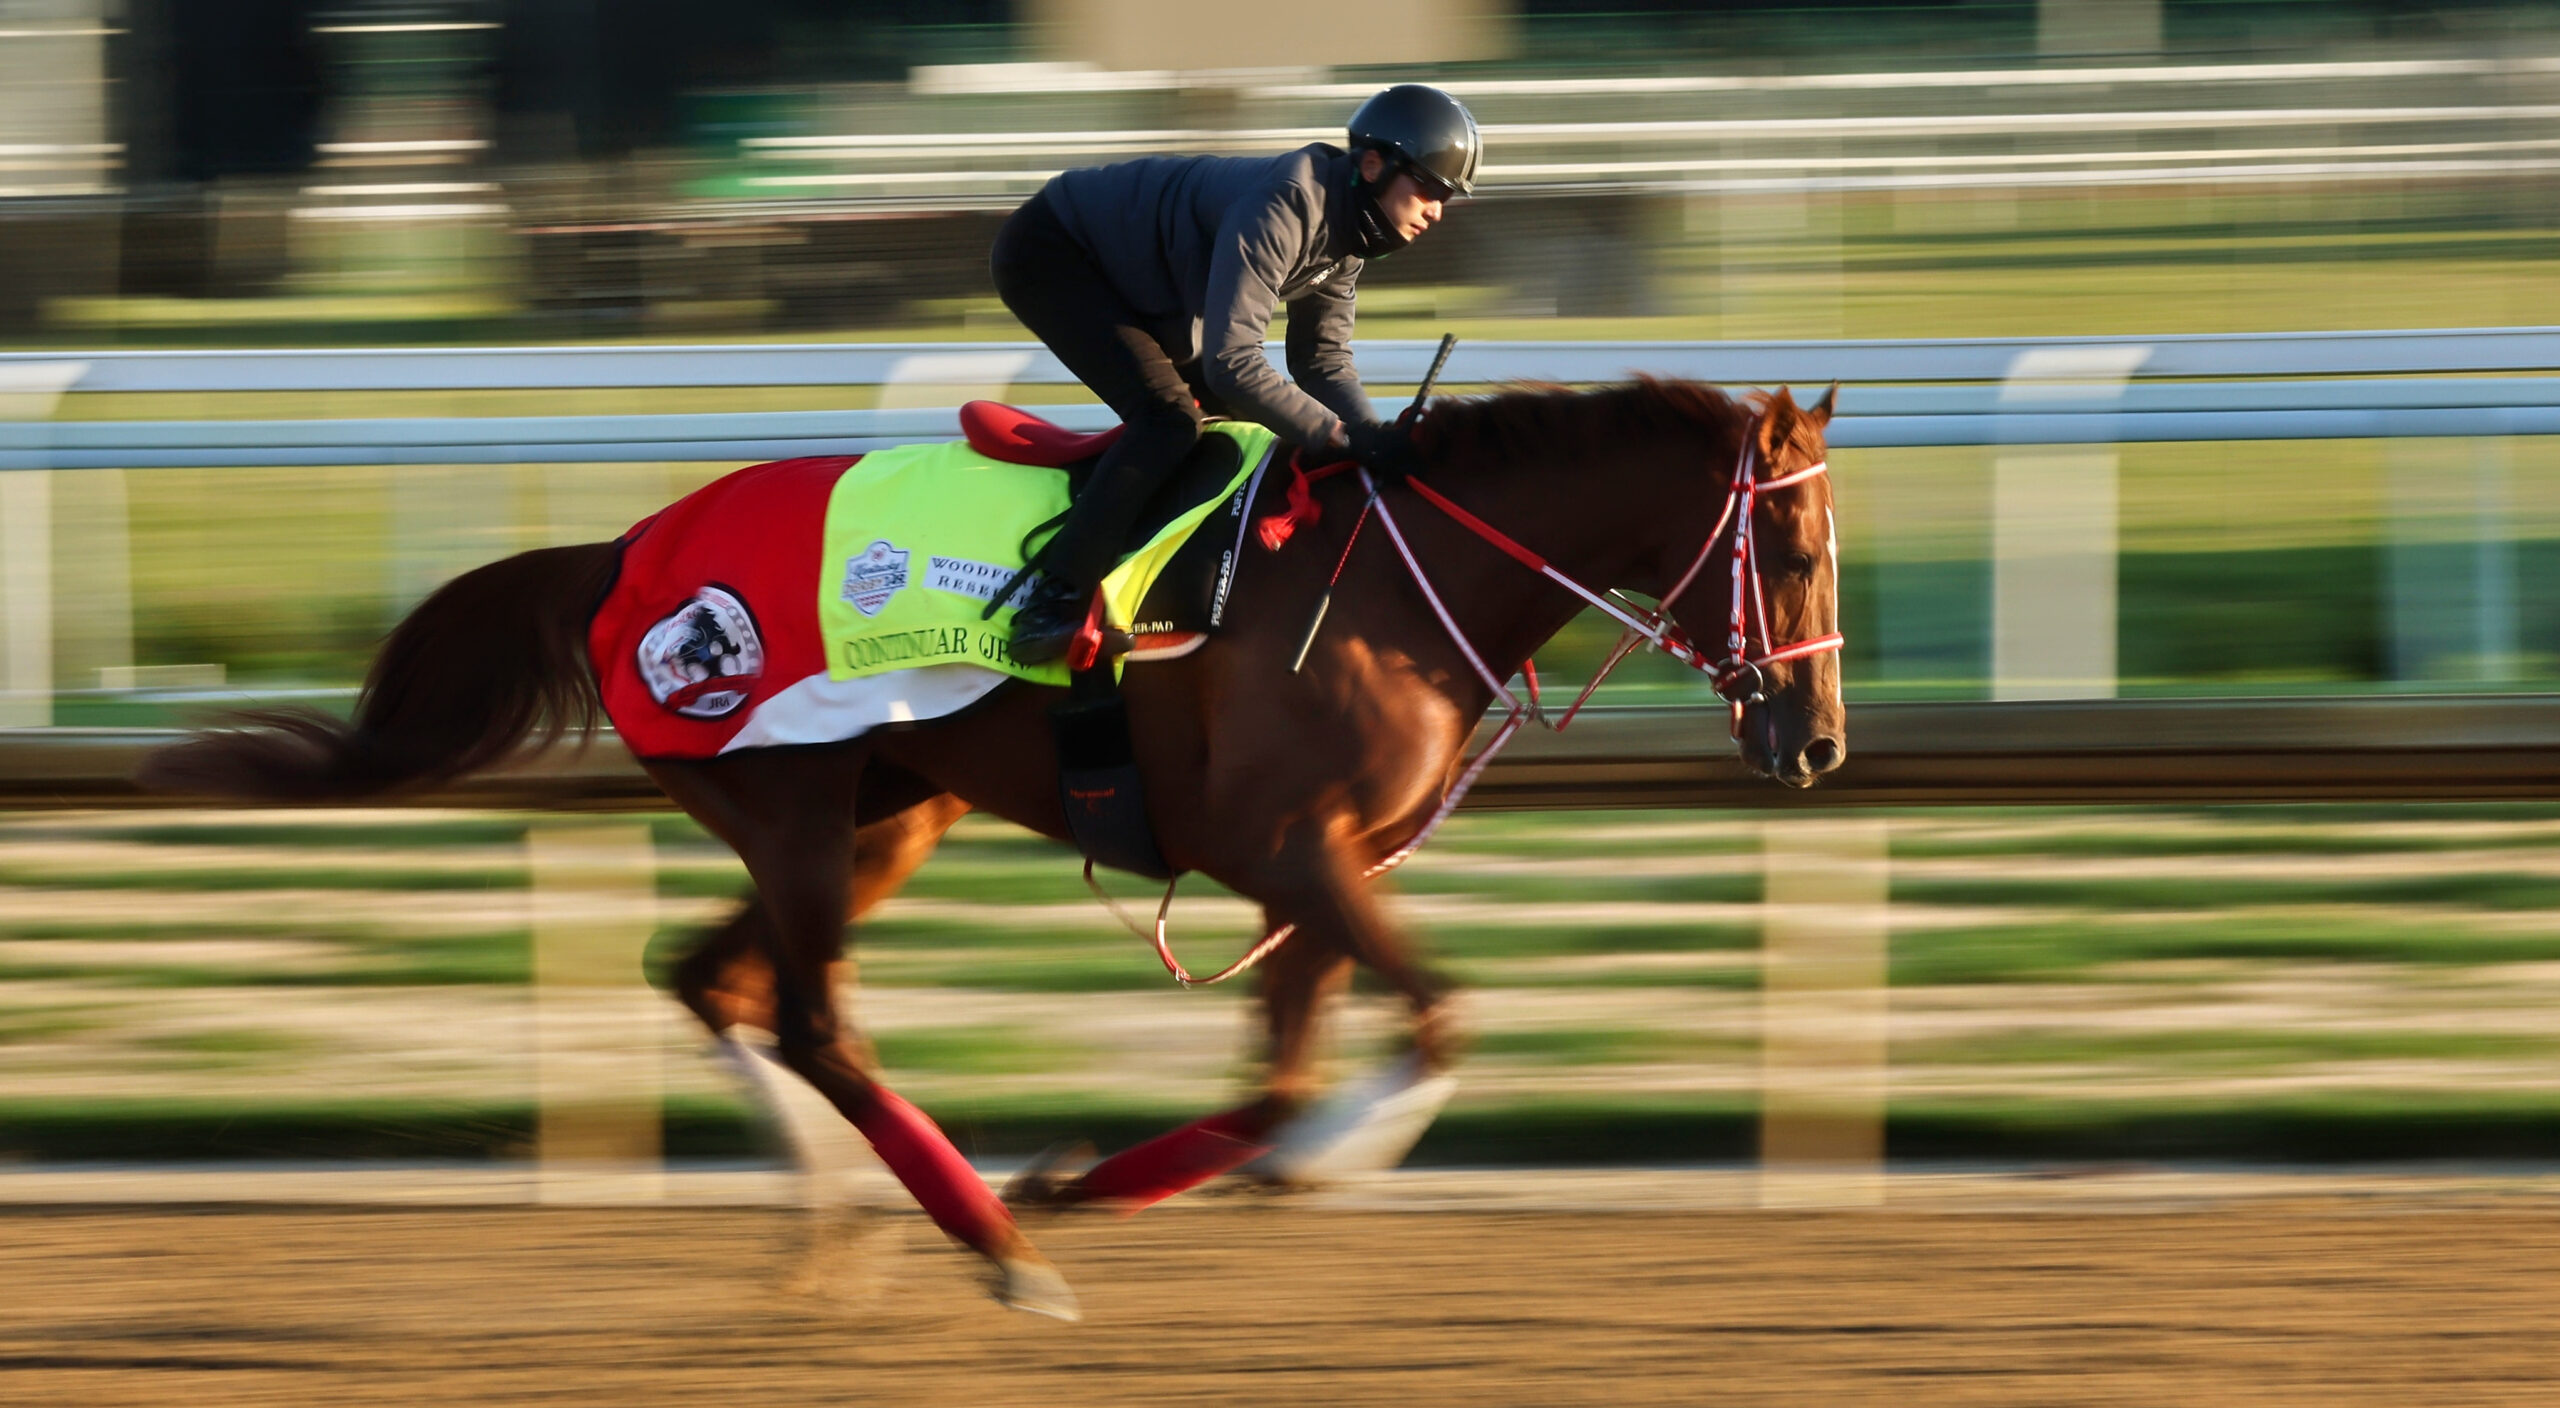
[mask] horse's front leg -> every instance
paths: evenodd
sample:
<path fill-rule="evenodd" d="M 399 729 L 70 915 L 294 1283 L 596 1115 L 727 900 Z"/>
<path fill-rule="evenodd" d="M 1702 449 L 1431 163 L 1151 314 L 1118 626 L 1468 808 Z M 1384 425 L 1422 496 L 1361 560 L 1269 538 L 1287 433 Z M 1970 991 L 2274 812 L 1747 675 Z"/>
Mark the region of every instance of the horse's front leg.
<path fill-rule="evenodd" d="M 1319 841 L 1312 849 L 1283 847 L 1268 872 L 1247 876 L 1235 888 L 1266 897 L 1266 920 L 1296 923 L 1298 932 L 1265 962 L 1262 983 L 1269 1056 L 1261 1099 L 1195 1122 L 1114 1155 L 1070 1183 L 1037 1176 L 1018 1182 L 1022 1200 L 1048 1205 L 1104 1203 L 1135 1211 L 1261 1159 L 1296 1130 L 1315 1146 L 1295 1163 L 1302 1167 L 1364 1122 L 1365 1107 L 1333 1112 L 1324 1133 L 1299 1126 L 1320 1085 L 1315 1070 L 1322 1006 L 1347 983 L 1354 961 L 1366 962 L 1406 995 L 1416 1014 L 1416 1043 L 1431 1072 L 1446 1062 L 1451 1029 L 1444 1016 L 1448 985 L 1434 976 L 1380 912 L 1357 866 L 1336 847 Z M 1431 1093 L 1429 1109 L 1411 1131 L 1415 1138 L 1445 1097 L 1445 1079 Z M 1306 1181 L 1284 1168 L 1275 1175 L 1287 1181 Z"/>
<path fill-rule="evenodd" d="M 1305 943 L 1357 960 L 1407 1000 L 1411 1015 L 1414 1047 L 1429 1070 L 1442 1071 L 1455 1063 L 1461 1039 L 1449 999 L 1455 985 L 1429 964 L 1407 933 L 1388 919 L 1364 873 L 1370 861 L 1363 850 L 1309 826 L 1289 836 L 1264 877 L 1247 876 L 1232 885 L 1298 925 L 1290 946 Z"/>
<path fill-rule="evenodd" d="M 1078 1318 L 1073 1293 L 1015 1225 L 1009 1213 L 933 1121 L 878 1081 L 869 1056 L 842 1020 L 835 985 L 856 874 L 856 787 L 865 758 L 860 748 L 792 756 L 747 752 L 702 764 L 657 764 L 649 770 L 676 801 L 736 849 L 756 885 L 767 926 L 762 932 L 770 974 L 773 1030 L 782 1063 L 820 1092 L 863 1136 L 941 1230 L 993 1263 L 998 1297 L 1011 1306 L 1068 1319 Z"/>
<path fill-rule="evenodd" d="M 1284 948 L 1301 964 L 1328 967 L 1336 991 L 1354 961 L 1367 964 L 1405 997 L 1411 1011 L 1411 1052 L 1314 1102 L 1312 1020 L 1301 1020 L 1297 1039 L 1303 1049 L 1295 1063 L 1283 1059 L 1277 1036 L 1289 1014 L 1275 1006 L 1274 1091 L 1289 1091 L 1292 1115 L 1269 1134 L 1272 1149 L 1246 1171 L 1282 1185 L 1317 1186 L 1397 1166 L 1423 1135 L 1455 1090 L 1449 1074 L 1460 1040 L 1449 983 L 1428 964 L 1402 930 L 1388 920 L 1364 876 L 1369 857 L 1348 846 L 1326 846 L 1319 885 L 1310 887 L 1297 913 L 1302 937 Z"/>
<path fill-rule="evenodd" d="M 1079 1177 L 1066 1178 L 1063 1165 L 1090 1154 L 1082 1143 L 1049 1149 L 1007 1187 L 1009 1201 L 1048 1209 L 1098 1202 L 1132 1213 L 1255 1161 L 1271 1150 L 1271 1137 L 1304 1110 L 1321 1085 L 1315 1069 L 1320 1018 L 1325 1002 L 1349 981 L 1352 959 L 1320 945 L 1291 942 L 1274 952 L 1258 969 L 1266 1032 L 1266 1057 L 1262 1095 L 1254 1101 L 1188 1124 L 1112 1156 Z"/>
<path fill-rule="evenodd" d="M 1262 1101 L 1272 1120 L 1263 1136 L 1271 1149 L 1242 1171 L 1272 1184 L 1312 1188 L 1397 1166 L 1421 1138 L 1454 1090 L 1454 1082 L 1417 1049 L 1324 1095 L 1317 1067 L 1321 1012 L 1347 987 L 1355 960 L 1347 953 L 1311 943 L 1285 945 L 1267 961 L 1264 1001 L 1271 1048 Z M 1446 1027 L 1437 1019 L 1429 1027 L 1416 1023 L 1417 1036 Z M 1429 1009 L 1435 1020 L 1449 1010 L 1445 1000 Z"/>
<path fill-rule="evenodd" d="M 1318 1062 L 1323 1009 L 1349 987 L 1355 961 L 1351 955 L 1317 943 L 1296 941 L 1295 936 L 1263 961 L 1260 997 L 1264 1012 L 1266 1051 L 1262 1104 L 1269 1118 L 1262 1132 L 1270 1132 L 1301 1113 L 1322 1091 Z"/>

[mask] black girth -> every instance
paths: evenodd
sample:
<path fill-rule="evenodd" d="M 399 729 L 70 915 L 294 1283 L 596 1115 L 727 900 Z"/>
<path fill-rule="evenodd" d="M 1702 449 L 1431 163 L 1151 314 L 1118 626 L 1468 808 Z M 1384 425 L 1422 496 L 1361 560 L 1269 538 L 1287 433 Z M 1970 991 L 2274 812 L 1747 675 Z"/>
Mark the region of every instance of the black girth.
<path fill-rule="evenodd" d="M 1149 822 L 1125 704 L 1109 660 L 1100 660 L 1091 668 L 1072 674 L 1069 698 L 1049 708 L 1049 715 L 1060 763 L 1059 784 L 1068 830 L 1080 852 L 1096 863 L 1154 879 L 1171 879 L 1173 871 L 1162 857 Z"/>

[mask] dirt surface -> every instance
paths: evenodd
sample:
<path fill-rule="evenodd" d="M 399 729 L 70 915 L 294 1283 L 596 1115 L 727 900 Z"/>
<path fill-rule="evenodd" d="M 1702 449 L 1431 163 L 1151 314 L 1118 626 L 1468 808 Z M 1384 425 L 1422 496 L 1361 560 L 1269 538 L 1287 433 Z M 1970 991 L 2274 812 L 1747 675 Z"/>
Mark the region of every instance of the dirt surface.
<path fill-rule="evenodd" d="M 811 1218 L 785 1211 L 162 1209 L 10 1209 L 0 1226 L 0 1402 L 81 1405 L 680 1403 L 950 1405 L 1449 1404 L 2541 1404 L 2560 1400 L 2558 1208 L 2546 1201 L 2307 1198 L 2178 1211 L 1973 1212 L 1383 1213 L 1235 1201 L 1049 1224 L 1038 1235 L 1085 1295 L 1088 1323 L 1070 1327 L 1002 1312 L 978 1296 L 968 1260 L 907 1215 L 833 1228 L 823 1260 L 806 1254 Z"/>

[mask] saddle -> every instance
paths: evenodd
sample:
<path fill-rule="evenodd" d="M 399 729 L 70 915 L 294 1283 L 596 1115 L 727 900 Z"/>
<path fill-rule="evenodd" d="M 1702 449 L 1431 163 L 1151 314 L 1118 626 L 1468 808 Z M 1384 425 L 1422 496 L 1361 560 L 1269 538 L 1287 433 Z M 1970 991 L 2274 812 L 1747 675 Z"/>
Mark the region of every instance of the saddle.
<path fill-rule="evenodd" d="M 1086 468 L 1120 438 L 1125 427 L 1116 425 L 1095 433 L 1074 432 L 1022 409 L 999 402 L 979 400 L 966 403 L 959 412 L 963 435 L 974 450 L 991 458 L 1029 466 L 1068 469 L 1079 466 Z"/>
<path fill-rule="evenodd" d="M 1221 624 L 1257 499 L 1269 474 L 1249 480 L 1190 534 L 1141 601 L 1132 630 L 1137 645 L 1124 657 L 1132 663 L 1177 658 L 1197 650 Z M 1019 407 L 984 400 L 968 402 L 959 412 L 963 434 L 973 451 L 1009 463 L 1062 470 L 1078 492 L 1102 454 L 1120 439 L 1121 425 L 1088 434 L 1069 430 Z M 1242 465 L 1236 445 L 1224 436 L 1209 435 L 1202 440 L 1139 514 L 1128 547 L 1146 543 L 1170 522 L 1229 489 Z"/>
<path fill-rule="evenodd" d="M 1132 549 L 1150 542 L 1168 524 L 1221 495 L 1227 498 L 1180 545 L 1140 602 L 1132 625 L 1133 647 L 1124 658 L 1131 662 L 1177 658 L 1198 649 L 1220 625 L 1265 473 L 1240 481 L 1243 453 L 1227 434 L 1206 435 L 1143 510 L 1133 531 Z M 1070 834 L 1088 861 L 1156 879 L 1172 878 L 1147 817 L 1144 790 L 1114 669 L 1107 660 L 1072 672 L 1069 697 L 1048 711 L 1060 762 L 1060 798 Z M 1072 432 L 1015 407 L 978 400 L 963 407 L 960 420 L 971 449 L 992 459 L 1066 471 L 1074 488 L 1121 434 L 1121 426 L 1088 435 Z"/>

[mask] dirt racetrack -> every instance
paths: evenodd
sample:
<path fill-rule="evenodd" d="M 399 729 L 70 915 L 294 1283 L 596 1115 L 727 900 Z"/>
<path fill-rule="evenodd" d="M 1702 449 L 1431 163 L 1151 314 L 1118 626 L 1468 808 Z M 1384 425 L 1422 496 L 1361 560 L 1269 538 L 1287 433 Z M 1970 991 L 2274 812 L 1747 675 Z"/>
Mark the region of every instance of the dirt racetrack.
<path fill-rule="evenodd" d="M 2305 1198 L 2177 1211 L 1772 1213 L 1365 1212 L 1229 1201 L 1049 1224 L 1038 1235 L 1085 1295 L 1088 1323 L 1070 1327 L 1002 1312 L 978 1296 L 967 1261 L 912 1217 L 876 1218 L 815 1274 L 831 1294 L 786 1289 L 810 1220 L 777 1210 L 9 1209 L 0 1220 L 0 1402 L 73 1405 L 718 1403 L 922 1405 L 1483 1404 L 2545 1404 L 2560 1400 L 2560 1208 L 2543 1199 L 2457 1203 Z"/>

